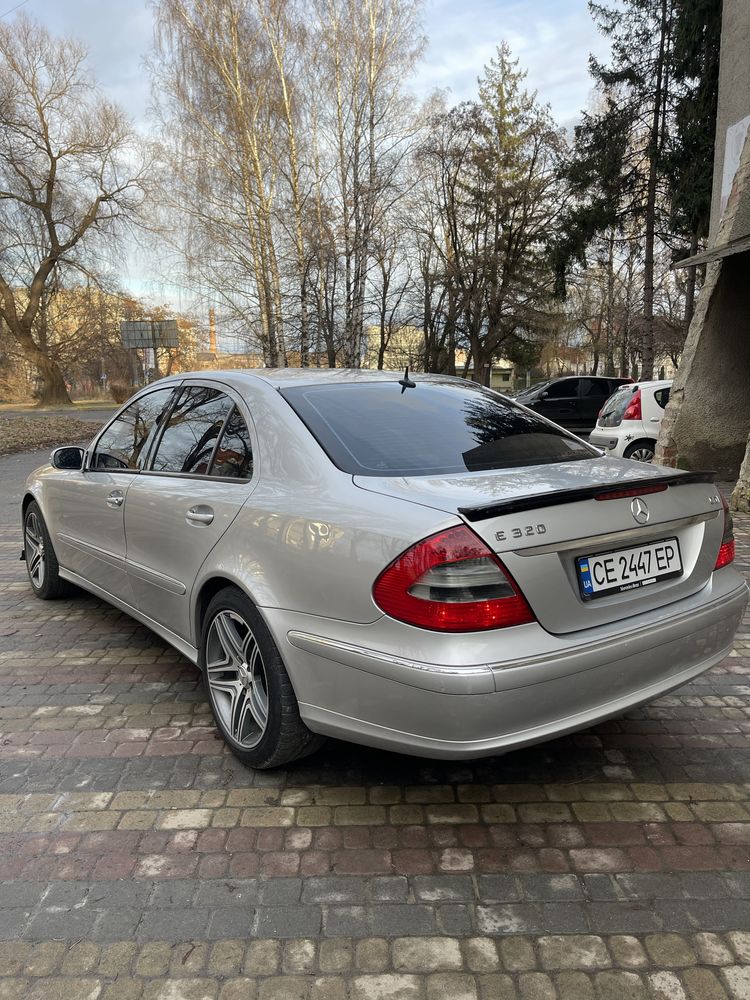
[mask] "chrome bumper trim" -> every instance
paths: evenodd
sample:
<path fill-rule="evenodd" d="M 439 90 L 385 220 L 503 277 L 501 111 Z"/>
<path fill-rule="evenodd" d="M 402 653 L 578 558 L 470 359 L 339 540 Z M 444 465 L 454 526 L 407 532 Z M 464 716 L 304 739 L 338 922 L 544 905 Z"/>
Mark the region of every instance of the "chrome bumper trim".
<path fill-rule="evenodd" d="M 690 632 L 699 630 L 706 619 L 722 619 L 722 609 L 728 614 L 744 607 L 749 592 L 745 582 L 722 596 L 698 607 L 694 606 L 654 622 L 654 611 L 648 614 L 650 621 L 617 634 L 610 634 L 586 643 L 575 643 L 576 632 L 558 638 L 571 642 L 569 650 L 560 649 L 531 657 L 499 662 L 457 666 L 422 662 L 318 635 L 290 629 L 286 635 L 291 645 L 318 656 L 404 684 L 441 693 L 471 695 L 511 689 L 543 682 L 560 675 L 577 673 L 599 666 L 603 652 L 610 663 L 637 651 L 644 642 L 651 646 L 670 641 L 675 629 L 686 628 Z M 523 629 L 539 629 L 539 624 L 517 626 Z M 539 671 L 530 676 L 529 669 L 537 667 Z M 669 606 L 660 610 L 669 614 Z M 689 597 L 676 602 L 692 601 Z"/>

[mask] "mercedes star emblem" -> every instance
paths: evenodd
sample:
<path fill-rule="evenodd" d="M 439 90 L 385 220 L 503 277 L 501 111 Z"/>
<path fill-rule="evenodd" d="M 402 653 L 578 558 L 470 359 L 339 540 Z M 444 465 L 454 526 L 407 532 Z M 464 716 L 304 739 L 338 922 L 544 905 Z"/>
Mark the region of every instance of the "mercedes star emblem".
<path fill-rule="evenodd" d="M 639 524 L 645 524 L 649 521 L 650 513 L 647 504 L 639 496 L 631 501 L 631 511 L 634 518 Z"/>

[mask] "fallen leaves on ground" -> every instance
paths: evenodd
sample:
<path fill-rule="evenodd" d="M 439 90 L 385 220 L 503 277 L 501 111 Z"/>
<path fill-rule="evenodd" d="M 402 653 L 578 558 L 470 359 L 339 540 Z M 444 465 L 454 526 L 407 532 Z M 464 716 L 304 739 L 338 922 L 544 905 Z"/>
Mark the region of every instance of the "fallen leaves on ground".
<path fill-rule="evenodd" d="M 0 456 L 15 453 L 90 441 L 99 427 L 96 423 L 63 415 L 51 417 L 30 417 L 22 416 L 6 417 L 0 416 Z"/>

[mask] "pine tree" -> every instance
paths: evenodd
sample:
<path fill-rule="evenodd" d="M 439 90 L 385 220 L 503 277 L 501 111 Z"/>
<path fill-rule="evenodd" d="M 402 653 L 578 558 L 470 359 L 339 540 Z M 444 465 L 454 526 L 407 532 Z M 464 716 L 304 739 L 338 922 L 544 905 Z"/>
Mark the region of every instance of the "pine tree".
<path fill-rule="evenodd" d="M 585 117 L 576 131 L 575 152 L 567 173 L 574 189 L 583 196 L 578 208 L 569 215 L 568 235 L 556 249 L 555 262 L 560 274 L 574 257 L 582 258 L 589 240 L 613 226 L 621 228 L 634 219 L 641 227 L 644 252 L 641 333 L 641 378 L 652 378 L 654 365 L 654 297 L 655 245 L 664 185 L 660 169 L 671 119 L 672 83 L 670 58 L 674 27 L 674 0 L 623 0 L 614 7 L 590 0 L 589 8 L 600 32 L 611 40 L 611 59 L 608 66 L 591 56 L 590 69 L 604 106 Z"/>
<path fill-rule="evenodd" d="M 469 350 L 476 379 L 489 383 L 492 361 L 502 352 L 521 352 L 520 343 L 549 325 L 551 281 L 547 244 L 560 212 L 559 165 L 563 143 L 548 112 L 524 86 L 525 75 L 504 42 L 479 81 L 479 101 L 463 104 L 437 119 L 424 153 L 439 176 L 438 208 L 446 238 L 445 279 L 455 291 L 459 326 Z"/>

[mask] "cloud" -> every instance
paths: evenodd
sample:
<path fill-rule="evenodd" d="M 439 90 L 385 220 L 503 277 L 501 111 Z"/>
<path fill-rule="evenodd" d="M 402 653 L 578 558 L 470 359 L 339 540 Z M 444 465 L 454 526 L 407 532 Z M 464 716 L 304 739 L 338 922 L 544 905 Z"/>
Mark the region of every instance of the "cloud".
<path fill-rule="evenodd" d="M 551 105 L 553 113 L 561 124 L 568 124 L 577 118 L 589 99 L 591 81 L 588 75 L 588 58 L 590 51 L 605 57 L 609 46 L 596 31 L 585 0 L 464 0 L 459 5 L 453 0 L 427 0 L 425 11 L 425 26 L 429 41 L 425 56 L 412 81 L 413 90 L 424 97 L 434 88 L 449 89 L 451 98 L 456 101 L 471 99 L 476 96 L 477 80 L 502 40 L 506 40 L 523 68 L 528 70 L 527 85 L 538 92 L 540 100 Z"/>
<path fill-rule="evenodd" d="M 89 66 L 110 99 L 115 100 L 142 126 L 145 122 L 150 83 L 142 61 L 151 44 L 153 19 L 145 0 L 32 0 L 23 11 L 43 24 L 55 35 L 71 35 L 86 45 L 89 52 Z"/>

